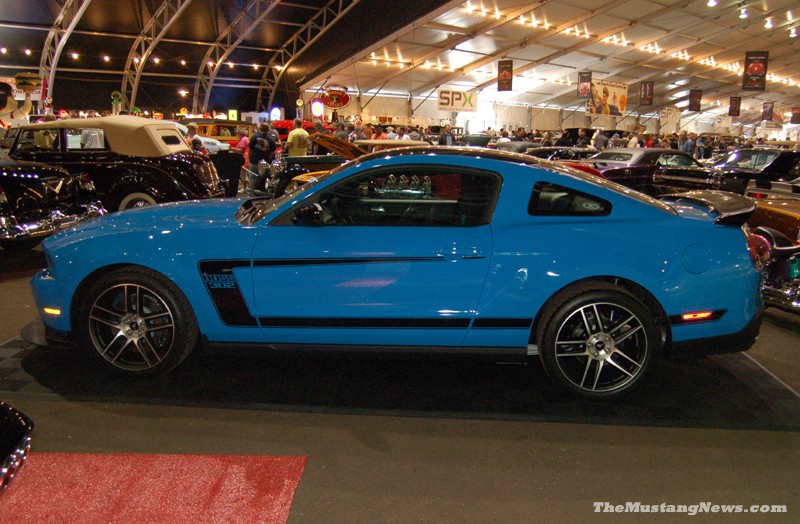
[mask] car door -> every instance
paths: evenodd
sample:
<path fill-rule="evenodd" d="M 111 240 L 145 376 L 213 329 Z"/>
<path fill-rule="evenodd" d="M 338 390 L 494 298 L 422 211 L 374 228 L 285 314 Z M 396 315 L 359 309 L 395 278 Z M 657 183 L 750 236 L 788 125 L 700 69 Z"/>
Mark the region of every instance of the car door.
<path fill-rule="evenodd" d="M 457 346 L 465 339 L 485 281 L 492 248 L 490 220 L 500 187 L 499 175 L 458 167 L 403 166 L 396 168 L 387 167 L 361 171 L 301 202 L 263 229 L 255 245 L 252 264 L 253 308 L 268 342 L 291 343 L 357 344 L 407 346 Z"/>

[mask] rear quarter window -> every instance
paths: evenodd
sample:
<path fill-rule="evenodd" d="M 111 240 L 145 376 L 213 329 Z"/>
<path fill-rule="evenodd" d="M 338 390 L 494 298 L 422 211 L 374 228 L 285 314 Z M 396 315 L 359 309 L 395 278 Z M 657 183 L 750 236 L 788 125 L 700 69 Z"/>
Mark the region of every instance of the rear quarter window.
<path fill-rule="evenodd" d="M 528 207 L 528 213 L 533 216 L 607 216 L 611 211 L 611 203 L 605 200 L 574 189 L 547 182 L 537 182 L 534 186 Z"/>

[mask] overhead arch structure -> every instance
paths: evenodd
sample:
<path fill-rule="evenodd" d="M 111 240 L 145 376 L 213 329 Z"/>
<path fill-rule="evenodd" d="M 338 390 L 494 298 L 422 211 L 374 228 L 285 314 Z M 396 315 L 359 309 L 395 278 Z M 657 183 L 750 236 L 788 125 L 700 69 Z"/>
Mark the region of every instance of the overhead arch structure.
<path fill-rule="evenodd" d="M 285 72 L 298 57 L 340 20 L 354 7 L 358 4 L 361 0 L 332 0 L 314 14 L 272 57 L 265 68 L 258 90 L 257 101 L 259 110 L 267 110 L 271 105 L 275 97 L 276 91 Z M 264 103 L 264 94 L 265 90 L 269 95 L 268 100 Z"/>
<path fill-rule="evenodd" d="M 92 0 L 65 0 L 64 4 L 56 18 L 46 38 L 41 57 L 39 70 L 40 78 L 47 79 L 46 92 L 42 95 L 53 97 L 56 70 L 65 45 L 89 6 Z"/>
<path fill-rule="evenodd" d="M 217 38 L 213 45 L 208 49 L 200 65 L 194 86 L 193 95 L 193 112 L 195 113 L 207 111 L 213 86 L 221 69 L 227 61 L 231 54 L 262 21 L 280 4 L 282 0 L 251 0 L 242 10 L 239 14 Z"/>
<path fill-rule="evenodd" d="M 136 98 L 143 71 L 153 51 L 164 37 L 173 23 L 177 20 L 193 0 L 164 0 L 145 25 L 131 47 L 127 57 L 122 83 L 121 91 L 123 98 L 121 102 L 131 108 L 135 106 Z"/>

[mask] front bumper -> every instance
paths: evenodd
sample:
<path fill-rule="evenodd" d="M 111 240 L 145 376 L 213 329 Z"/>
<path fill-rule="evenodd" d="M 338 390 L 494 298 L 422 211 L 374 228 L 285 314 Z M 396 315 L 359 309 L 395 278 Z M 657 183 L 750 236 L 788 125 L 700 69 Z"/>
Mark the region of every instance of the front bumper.
<path fill-rule="evenodd" d="M 731 334 L 699 339 L 695 339 L 679 342 L 673 342 L 667 352 L 667 357 L 674 358 L 695 357 L 708 355 L 747 351 L 755 342 L 759 333 L 763 317 L 763 307 L 757 311 L 752 319 L 741 331 Z"/>
<path fill-rule="evenodd" d="M 51 211 L 47 217 L 34 221 L 20 224 L 13 216 L 0 216 L 0 241 L 13 242 L 47 237 L 59 231 L 96 217 L 106 214 L 105 210 L 99 202 L 81 206 L 77 212 L 68 215 L 56 209 Z"/>

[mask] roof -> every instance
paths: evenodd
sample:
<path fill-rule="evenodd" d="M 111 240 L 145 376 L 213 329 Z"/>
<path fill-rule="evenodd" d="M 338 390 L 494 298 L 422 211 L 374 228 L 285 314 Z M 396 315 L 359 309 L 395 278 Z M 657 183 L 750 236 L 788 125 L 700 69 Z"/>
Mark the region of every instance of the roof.
<path fill-rule="evenodd" d="M 25 129 L 76 129 L 97 128 L 102 129 L 107 142 L 113 151 L 123 155 L 150 157 L 157 157 L 190 150 L 179 132 L 175 122 L 123 115 L 81 119 L 72 119 L 58 120 L 21 126 Z M 164 140 L 165 136 L 173 140 Z M 180 139 L 175 142 L 174 137 Z"/>

